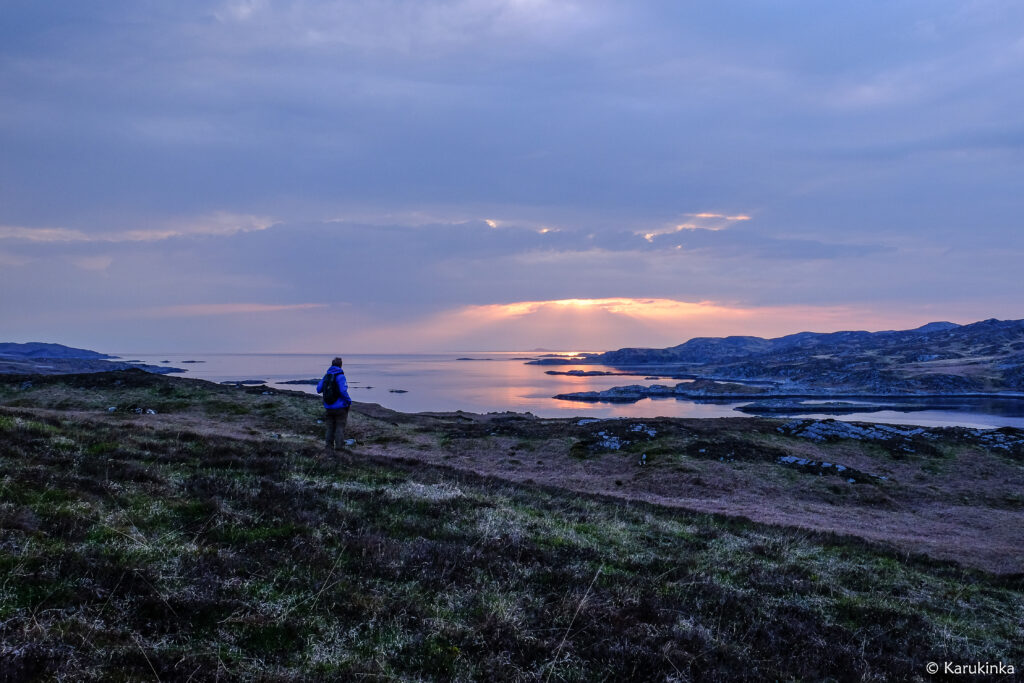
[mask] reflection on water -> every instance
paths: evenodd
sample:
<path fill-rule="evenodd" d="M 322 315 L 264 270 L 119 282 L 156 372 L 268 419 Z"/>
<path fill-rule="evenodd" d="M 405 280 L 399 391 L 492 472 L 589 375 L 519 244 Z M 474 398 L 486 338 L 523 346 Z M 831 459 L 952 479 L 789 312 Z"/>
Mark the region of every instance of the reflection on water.
<path fill-rule="evenodd" d="M 345 368 L 354 401 L 381 403 L 386 407 L 409 412 L 463 410 L 473 412 L 511 411 L 530 412 L 543 417 L 569 417 L 578 416 L 643 418 L 656 416 L 702 418 L 744 416 L 733 409 L 748 402 L 717 404 L 667 399 L 646 399 L 630 404 L 616 404 L 559 401 L 551 398 L 555 394 L 584 391 L 598 391 L 627 384 L 677 384 L 673 379 L 650 380 L 640 376 L 573 376 L 544 374 L 548 370 L 569 370 L 572 366 L 548 366 L 526 365 L 521 358 L 535 353 L 493 353 L 400 355 L 394 354 L 352 354 L 345 356 Z M 279 388 L 314 393 L 313 386 L 279 384 L 284 380 L 320 378 L 330 363 L 330 354 L 124 354 L 120 356 L 158 365 L 168 359 L 170 365 L 188 369 L 182 376 L 217 381 L 261 380 Z M 865 412 L 835 416 L 817 413 L 799 416 L 806 417 L 938 426 L 959 425 L 981 427 L 1016 426 L 1024 429 L 1024 401 L 984 400 L 931 410 Z M 493 360 L 458 361 L 459 357 L 488 358 Z M 604 366 L 586 366 L 586 370 L 615 370 Z M 183 364 L 185 360 L 199 360 L 203 363 Z M 391 393 L 392 389 L 405 389 L 408 393 Z"/>
<path fill-rule="evenodd" d="M 794 417 L 824 419 L 828 417 L 850 421 L 868 421 L 892 424 L 913 424 L 925 426 L 950 426 L 954 425 L 978 428 L 993 428 L 1009 426 L 1024 429 L 1024 400 L 983 398 L 977 399 L 956 398 L 925 401 L 914 399 L 880 399 L 877 403 L 892 407 L 905 407 L 905 410 L 867 410 L 839 415 L 813 412 L 814 406 L 820 401 L 802 401 L 808 412 L 791 415 Z M 869 401 L 844 400 L 843 403 L 868 407 L 873 404 Z"/>
<path fill-rule="evenodd" d="M 979 413 L 970 411 L 930 410 L 907 412 L 891 411 L 845 414 L 841 416 L 811 413 L 798 415 L 799 418 L 809 418 L 822 419 L 831 418 L 852 421 L 926 426 L 935 427 L 958 426 L 986 429 L 1002 427 L 1015 427 L 1024 429 L 1024 417 Z"/>

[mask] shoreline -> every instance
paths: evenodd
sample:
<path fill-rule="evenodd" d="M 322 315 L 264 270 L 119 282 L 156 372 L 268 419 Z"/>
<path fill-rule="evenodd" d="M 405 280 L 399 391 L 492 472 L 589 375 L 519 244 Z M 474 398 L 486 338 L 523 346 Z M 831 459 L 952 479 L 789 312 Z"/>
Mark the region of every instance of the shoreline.
<path fill-rule="evenodd" d="M 1005 393 L 895 394 L 873 394 L 839 393 L 820 394 L 814 393 L 754 394 L 679 393 L 653 394 L 643 396 L 618 398 L 613 396 L 595 397 L 583 395 L 591 392 L 580 392 L 553 396 L 553 399 L 584 402 L 633 402 L 649 398 L 678 398 L 682 400 L 715 400 L 744 401 L 762 399 L 874 399 L 899 400 L 938 399 L 958 398 L 963 399 L 995 399 L 1024 400 L 1024 392 Z"/>

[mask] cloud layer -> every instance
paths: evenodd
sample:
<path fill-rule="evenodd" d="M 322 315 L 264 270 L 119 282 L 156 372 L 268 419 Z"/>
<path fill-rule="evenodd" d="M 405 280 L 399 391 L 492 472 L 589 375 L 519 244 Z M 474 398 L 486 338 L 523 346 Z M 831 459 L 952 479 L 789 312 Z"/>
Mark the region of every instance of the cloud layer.
<path fill-rule="evenodd" d="M 785 331 L 1024 315 L 1021 165 L 1024 158 L 1024 78 L 1024 7 L 1010 0 L 919 0 L 884 6 L 723 1 L 706 3 L 519 0 L 386 0 L 370 3 L 264 0 L 78 3 L 8 2 L 0 32 L 0 311 L 8 336 L 118 349 L 310 350 L 327 328 L 370 349 L 494 347 L 511 338 L 513 322 L 539 339 L 527 346 L 580 345 L 547 322 L 561 315 L 596 321 L 594 346 L 655 344 L 676 336 L 773 319 L 787 321 Z M 585 310 L 546 304 L 528 314 L 463 329 L 462 337 L 431 333 L 438 320 L 484 319 L 504 306 L 567 300 L 678 301 L 670 316 L 639 318 L 603 305 Z M 714 305 L 722 315 L 684 315 L 690 305 Z M 123 317 L 134 311 L 147 316 L 142 327 Z"/>

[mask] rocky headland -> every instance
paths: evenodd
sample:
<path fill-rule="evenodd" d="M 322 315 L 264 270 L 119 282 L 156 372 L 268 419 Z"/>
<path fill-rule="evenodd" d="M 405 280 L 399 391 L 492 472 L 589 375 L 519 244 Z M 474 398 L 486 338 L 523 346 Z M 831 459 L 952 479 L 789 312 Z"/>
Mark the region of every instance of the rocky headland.
<path fill-rule="evenodd" d="M 544 373 L 550 375 L 583 377 L 602 376 L 631 376 L 647 373 L 625 372 L 586 370 L 580 370 L 561 371 L 549 370 Z"/>
<path fill-rule="evenodd" d="M 135 368 L 158 374 L 186 372 L 182 369 L 168 366 L 156 366 L 133 361 L 117 361 L 117 357 L 99 352 L 50 343 L 30 342 L 28 343 L 0 343 L 0 374 L 41 374 L 45 375 L 102 372 Z"/>
<path fill-rule="evenodd" d="M 628 348 L 578 358 L 566 364 L 603 365 L 622 371 L 695 376 L 703 379 L 670 387 L 661 385 L 618 387 L 600 392 L 582 392 L 558 395 L 559 399 L 591 401 L 625 401 L 664 397 L 702 399 L 816 397 L 1024 397 L 1024 320 L 1002 321 L 993 319 L 965 325 L 939 321 L 906 331 L 813 333 L 805 332 L 774 339 L 743 336 L 692 339 L 680 345 L 664 349 Z"/>

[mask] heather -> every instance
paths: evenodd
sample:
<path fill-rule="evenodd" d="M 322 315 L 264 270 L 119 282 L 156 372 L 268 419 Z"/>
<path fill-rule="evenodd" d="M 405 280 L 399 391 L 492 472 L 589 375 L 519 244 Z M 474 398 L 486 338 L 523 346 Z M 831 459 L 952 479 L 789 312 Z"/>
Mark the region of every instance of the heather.
<path fill-rule="evenodd" d="M 569 427 L 556 421 L 509 420 L 486 423 L 466 415 L 406 417 L 366 405 L 353 416 L 356 463 L 340 467 L 321 457 L 316 399 L 299 394 L 230 388 L 127 372 L 36 381 L 12 378 L 0 390 L 0 679 L 65 678 L 80 680 L 207 680 L 221 677 L 268 680 L 372 677 L 399 680 L 719 680 L 923 678 L 927 661 L 1023 661 L 1021 575 L 989 572 L 851 536 L 770 524 L 506 477 L 457 464 L 470 447 L 501 449 L 503 459 L 550 459 Z M 561 460 L 570 469 L 629 454 L 604 454 L 587 442 Z M 438 452 L 439 462 L 413 456 Z M 802 474 L 779 466 L 783 478 Z"/>

